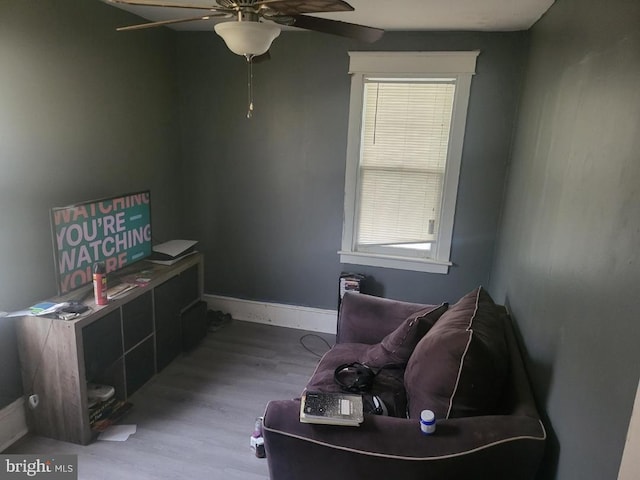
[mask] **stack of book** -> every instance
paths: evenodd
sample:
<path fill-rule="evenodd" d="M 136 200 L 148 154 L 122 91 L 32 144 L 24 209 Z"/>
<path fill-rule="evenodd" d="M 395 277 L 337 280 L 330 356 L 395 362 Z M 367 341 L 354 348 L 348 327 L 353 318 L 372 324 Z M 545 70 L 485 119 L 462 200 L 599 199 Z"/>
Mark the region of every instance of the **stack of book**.
<path fill-rule="evenodd" d="M 92 422 L 91 422 L 91 429 L 98 432 L 102 432 L 108 427 L 119 421 L 130 409 L 133 405 L 129 402 L 121 400 L 115 400 L 108 412 L 101 415 Z"/>
<path fill-rule="evenodd" d="M 116 422 L 132 407 L 131 403 L 122 400 L 118 400 L 115 395 L 115 390 L 112 386 L 95 384 L 88 383 L 87 386 L 87 393 L 89 409 L 89 418 L 91 429 L 95 431 L 103 431 L 109 426 Z"/>
<path fill-rule="evenodd" d="M 96 422 L 104 419 L 109 417 L 115 406 L 118 402 L 117 398 L 114 396 L 107 400 L 98 402 L 89 407 L 89 415 L 90 425 L 93 426 Z"/>

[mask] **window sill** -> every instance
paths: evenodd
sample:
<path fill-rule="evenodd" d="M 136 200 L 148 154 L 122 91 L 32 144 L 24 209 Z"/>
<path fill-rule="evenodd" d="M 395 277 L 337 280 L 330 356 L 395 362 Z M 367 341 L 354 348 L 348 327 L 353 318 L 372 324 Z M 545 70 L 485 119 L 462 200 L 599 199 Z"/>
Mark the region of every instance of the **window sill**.
<path fill-rule="evenodd" d="M 340 259 L 341 263 L 363 265 L 386 268 L 441 274 L 448 274 L 449 268 L 452 264 L 451 262 L 441 262 L 429 259 L 421 259 L 397 256 L 357 252 L 339 251 Z"/>

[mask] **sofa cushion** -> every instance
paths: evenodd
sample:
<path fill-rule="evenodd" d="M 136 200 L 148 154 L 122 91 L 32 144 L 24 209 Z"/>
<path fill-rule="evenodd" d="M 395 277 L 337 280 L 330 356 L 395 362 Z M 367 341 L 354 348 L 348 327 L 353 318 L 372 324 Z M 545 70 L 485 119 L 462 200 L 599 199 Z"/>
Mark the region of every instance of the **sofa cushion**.
<path fill-rule="evenodd" d="M 501 311 L 483 288 L 479 287 L 465 296 L 447 310 L 417 345 L 408 362 L 404 377 L 409 406 L 409 417 L 418 419 L 423 409 L 429 409 L 435 412 L 437 418 L 450 418 L 494 414 L 508 374 L 508 354 Z"/>
<path fill-rule="evenodd" d="M 334 371 L 341 365 L 356 362 L 360 362 L 371 345 L 355 343 L 345 343 L 336 345 L 322 357 L 306 387 L 309 391 L 332 392 L 338 392 L 342 391 L 340 387 L 334 380 Z M 381 397 L 388 409 L 389 415 L 402 417 L 406 416 L 406 397 L 403 380 L 404 368 L 399 369 L 383 369 L 375 377 L 370 393 Z"/>
<path fill-rule="evenodd" d="M 438 306 L 429 306 L 412 314 L 392 332 L 385 336 L 380 343 L 370 346 L 362 355 L 359 361 L 371 367 L 382 367 L 390 365 L 406 364 L 418 343 L 448 308 L 448 304 L 445 303 Z"/>

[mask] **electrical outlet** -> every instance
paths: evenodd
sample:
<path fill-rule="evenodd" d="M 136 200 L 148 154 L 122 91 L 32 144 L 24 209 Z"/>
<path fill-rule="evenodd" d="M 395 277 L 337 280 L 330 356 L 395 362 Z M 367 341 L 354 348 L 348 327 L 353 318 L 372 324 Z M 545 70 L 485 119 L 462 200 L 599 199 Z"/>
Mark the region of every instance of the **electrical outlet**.
<path fill-rule="evenodd" d="M 28 401 L 29 406 L 32 410 L 37 408 L 39 404 L 39 397 L 37 394 L 33 394 L 29 396 Z"/>

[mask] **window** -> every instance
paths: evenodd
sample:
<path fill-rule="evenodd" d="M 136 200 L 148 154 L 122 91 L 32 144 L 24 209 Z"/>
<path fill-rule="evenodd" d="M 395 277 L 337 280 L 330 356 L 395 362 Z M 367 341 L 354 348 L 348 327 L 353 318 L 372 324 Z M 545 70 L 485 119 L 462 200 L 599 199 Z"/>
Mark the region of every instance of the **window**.
<path fill-rule="evenodd" d="M 346 177 L 345 208 L 341 262 L 438 273 L 448 273 L 457 188 L 471 78 L 479 51 L 469 52 L 350 52 L 351 95 Z"/>

